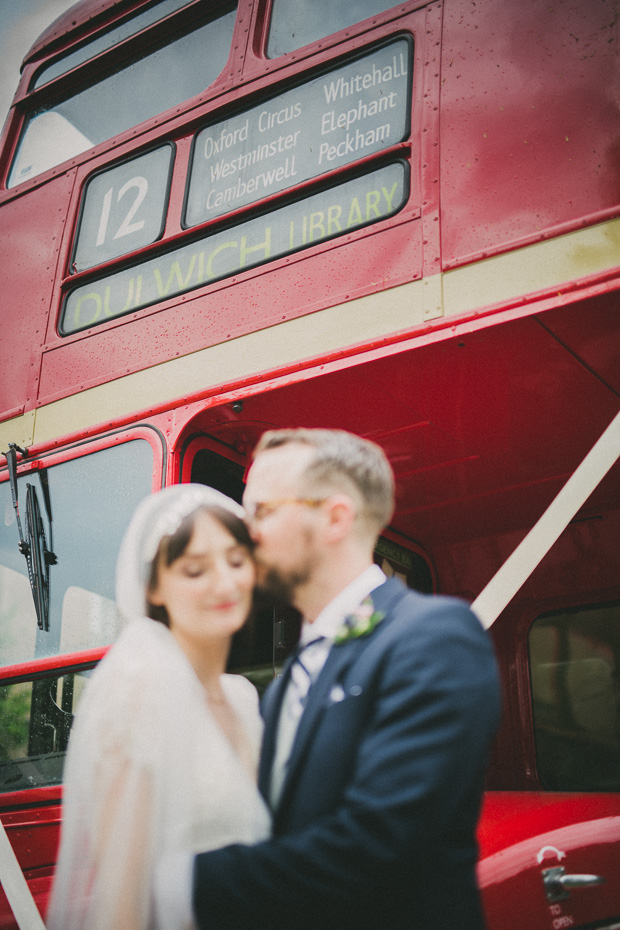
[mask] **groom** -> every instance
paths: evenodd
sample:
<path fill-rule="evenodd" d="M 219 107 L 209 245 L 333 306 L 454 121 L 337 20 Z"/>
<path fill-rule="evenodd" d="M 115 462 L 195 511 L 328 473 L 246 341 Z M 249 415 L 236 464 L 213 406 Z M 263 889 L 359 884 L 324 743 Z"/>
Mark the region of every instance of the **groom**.
<path fill-rule="evenodd" d="M 410 592 L 396 579 L 387 580 L 372 558 L 377 537 L 394 513 L 394 482 L 391 467 L 379 446 L 343 431 L 301 429 L 266 432 L 256 448 L 243 500 L 256 546 L 260 587 L 294 604 L 303 615 L 301 649 L 266 694 L 263 704 L 265 728 L 259 783 L 273 810 L 273 838 L 254 847 L 234 846 L 195 856 L 192 877 L 192 909 L 199 930 L 444 930 L 480 930 L 484 925 L 475 877 L 477 853 L 475 834 L 488 752 L 499 718 L 498 684 L 492 647 L 477 618 L 462 601 Z"/>

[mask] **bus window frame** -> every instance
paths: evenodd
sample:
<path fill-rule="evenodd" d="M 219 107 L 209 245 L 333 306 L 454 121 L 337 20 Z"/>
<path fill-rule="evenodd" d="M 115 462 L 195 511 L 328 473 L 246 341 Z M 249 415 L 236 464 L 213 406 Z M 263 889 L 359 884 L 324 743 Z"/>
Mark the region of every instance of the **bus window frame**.
<path fill-rule="evenodd" d="M 69 275 L 79 273 L 73 271 L 82 228 L 89 186 L 96 178 L 116 168 L 129 164 L 133 161 L 164 148 L 169 148 L 171 152 L 165 188 L 164 200 L 159 231 L 156 237 L 145 245 L 108 260 L 91 265 L 83 269 L 83 273 L 91 272 L 95 268 L 120 262 L 128 255 L 135 251 L 139 252 L 161 241 L 164 236 L 167 225 L 171 191 L 177 153 L 177 146 L 173 140 L 163 140 L 160 145 L 156 143 L 135 152 L 130 156 L 124 159 L 120 159 L 93 171 L 83 182 L 80 187 L 80 202 L 72 247 L 69 259 Z"/>
<path fill-rule="evenodd" d="M 306 71 L 297 73 L 292 80 L 288 78 L 269 85 L 257 96 L 244 97 L 239 106 L 235 100 L 231 106 L 209 112 L 202 123 L 196 126 L 192 134 L 181 217 L 181 227 L 183 231 L 202 229 L 226 220 L 232 216 L 241 215 L 253 208 L 257 210 L 261 204 L 281 200 L 283 204 L 288 194 L 292 203 L 298 190 L 309 194 L 326 179 L 345 177 L 349 172 L 354 178 L 356 169 L 387 157 L 390 152 L 395 159 L 395 152 L 405 150 L 409 153 L 403 156 L 409 165 L 410 171 L 408 196 L 401 210 L 410 205 L 411 195 L 411 175 L 413 151 L 413 114 L 414 82 L 417 69 L 416 64 L 417 41 L 412 31 L 401 30 L 372 41 L 354 52 L 345 52 Z M 403 139 L 385 148 L 310 177 L 293 187 L 278 191 L 200 223 L 192 224 L 187 223 L 187 213 L 196 149 L 200 135 L 203 131 L 277 99 L 282 94 L 291 92 L 374 53 L 386 46 L 401 39 L 405 40 L 410 48 L 411 62 L 411 81 L 408 88 L 405 109 L 406 124 Z M 383 219 L 390 219 L 392 214 Z"/>
<path fill-rule="evenodd" d="M 23 479 L 42 471 L 84 458 L 134 441 L 146 441 L 151 450 L 152 459 L 150 487 L 151 493 L 162 487 L 165 480 L 166 470 L 166 441 L 158 427 L 142 425 L 136 428 L 117 429 L 94 439 L 85 438 L 69 444 L 63 448 L 40 452 L 34 447 L 28 448 L 28 457 L 19 461 L 16 470 L 18 479 Z M 8 487 L 9 479 L 8 464 L 0 469 L 0 484 Z M 15 547 L 19 540 L 16 526 L 15 531 Z M 12 664 L 0 667 L 0 676 L 5 668 L 12 667 Z"/>
<path fill-rule="evenodd" d="M 95 29 L 67 46 L 59 54 L 55 49 L 59 42 L 53 41 L 54 50 L 44 59 L 26 63 L 14 98 L 0 143 L 0 150 L 5 156 L 0 163 L 0 195 L 26 191 L 52 177 L 66 172 L 68 168 L 97 158 L 107 151 L 115 151 L 120 141 L 135 141 L 136 136 L 149 131 L 212 97 L 216 98 L 231 88 L 234 75 L 242 72 L 247 40 L 239 39 L 240 24 L 239 9 L 246 0 L 239 0 L 231 40 L 231 47 L 225 65 L 210 85 L 198 94 L 91 147 L 31 178 L 7 187 L 8 179 L 30 115 L 48 103 L 59 102 L 92 85 L 119 69 L 118 65 L 127 66 L 141 58 L 145 49 L 152 53 L 193 30 L 187 28 L 194 21 L 197 29 L 215 16 L 206 17 L 200 0 L 196 1 L 152 24 L 37 88 L 31 86 L 39 73 L 51 64 L 102 33 Z M 169 29 L 172 20 L 176 28 L 171 36 Z M 201 10 L 203 22 L 199 22 Z"/>
<path fill-rule="evenodd" d="M 41 469 L 55 466 L 67 461 L 72 461 L 97 452 L 138 439 L 147 440 L 153 451 L 152 492 L 160 489 L 165 485 L 166 471 L 167 443 L 164 434 L 156 425 L 148 423 L 140 423 L 127 427 L 121 427 L 93 437 L 85 437 L 77 439 L 60 448 L 39 451 L 38 447 L 34 446 L 28 449 L 28 457 L 19 461 L 17 465 L 17 474 L 18 478 Z M 8 480 L 8 469 L 4 465 L 0 470 L 0 481 Z"/>
<path fill-rule="evenodd" d="M 381 540 L 393 545 L 397 549 L 403 550 L 422 560 L 425 564 L 429 577 L 431 587 L 431 591 L 422 593 L 430 593 L 435 594 L 439 593 L 439 584 L 436 567 L 434 562 L 426 548 L 420 543 L 408 537 L 403 536 L 387 526 L 382 531 L 379 538 L 379 542 L 375 550 L 375 556 L 380 554 L 390 562 L 395 570 L 405 568 L 399 563 L 394 564 L 395 560 L 390 558 L 390 556 L 383 553 L 378 553 L 381 546 Z"/>
<path fill-rule="evenodd" d="M 536 722 L 534 706 L 534 693 L 530 652 L 530 635 L 534 624 L 538 621 L 571 614 L 578 615 L 583 612 L 615 607 L 620 607 L 620 588 L 607 597 L 602 596 L 593 601 L 586 598 L 576 603 L 574 598 L 554 600 L 553 606 L 539 604 L 532 606 L 532 610 L 528 612 L 528 620 L 519 626 L 519 632 L 516 661 L 519 667 L 518 685 L 519 701 L 521 709 L 521 723 L 527 743 L 528 757 L 531 761 L 531 770 L 534 777 L 536 789 L 548 793 L 561 791 L 589 795 L 607 793 L 599 788 L 549 788 L 539 770 L 539 757 L 536 740 Z M 614 789 L 609 789 L 609 794 L 619 793 Z"/>
<path fill-rule="evenodd" d="M 23 463 L 19 463 L 17 471 L 18 477 L 34 473 L 43 467 L 53 467 L 62 463 L 76 460 L 103 450 L 137 440 L 147 441 L 153 452 L 153 470 L 151 478 L 151 491 L 155 492 L 164 486 L 167 468 L 167 444 L 165 436 L 157 426 L 145 422 L 134 426 L 116 429 L 93 438 L 87 437 L 75 441 L 62 448 L 38 452 L 35 446 L 29 450 L 29 456 Z M 0 668 L 0 686 L 8 685 L 48 678 L 53 678 L 94 667 L 110 647 L 101 646 L 74 653 L 63 653 L 31 660 Z M 62 784 L 48 786 L 38 786 L 0 794 L 0 810 L 7 808 L 53 801 L 61 798 Z M 8 481 L 8 469 L 4 466 L 0 471 L 0 479 Z"/>
<path fill-rule="evenodd" d="M 108 651 L 111 646 L 107 646 L 72 654 L 48 657 L 9 667 L 0 669 L 0 687 L 29 683 L 47 679 L 52 680 L 63 676 L 93 669 Z M 0 811 L 57 801 L 62 798 L 63 782 L 53 785 L 42 785 L 19 789 L 15 791 L 0 793 Z"/>
<path fill-rule="evenodd" d="M 127 11 L 120 11 L 116 19 L 108 23 L 102 31 L 91 34 L 82 40 L 78 39 L 70 51 L 64 50 L 55 57 L 48 59 L 44 66 L 40 67 L 32 74 L 28 90 L 31 92 L 49 84 L 57 78 L 52 77 L 40 84 L 36 83 L 46 70 L 61 62 L 65 58 L 74 55 L 90 44 L 102 39 L 108 34 L 137 18 L 150 9 L 155 9 L 161 0 L 153 4 L 145 3 L 143 7 Z M 140 28 L 130 31 L 122 38 L 115 42 L 103 46 L 101 52 L 85 57 L 73 66 L 57 73 L 56 77 L 61 77 L 89 62 L 94 61 L 98 56 L 119 46 L 152 27 L 172 19 L 192 4 L 192 0 L 177 0 L 177 8 L 165 15 L 155 19 Z"/>
<path fill-rule="evenodd" d="M 394 15 L 397 7 L 402 10 L 402 4 L 398 5 L 398 0 L 391 0 L 391 4 L 388 8 L 370 15 L 364 19 L 344 27 L 336 32 L 325 35 L 293 49 L 280 55 L 272 56 L 268 55 L 267 51 L 269 40 L 269 35 L 275 0 L 265 0 L 265 4 L 268 8 L 268 14 L 265 18 L 264 24 L 265 28 L 261 36 L 261 56 L 268 61 L 273 61 L 290 56 L 294 56 L 313 46 L 322 46 L 334 36 L 343 33 L 348 34 L 351 29 L 362 28 L 370 28 L 386 14 Z"/>
<path fill-rule="evenodd" d="M 584 593 L 583 599 L 576 599 L 574 595 L 550 598 L 534 597 L 521 600 L 517 597 L 508 605 L 491 628 L 491 632 L 495 650 L 502 669 L 502 676 L 507 690 L 503 702 L 503 720 L 492 755 L 491 780 L 497 777 L 502 784 L 491 784 L 492 790 L 503 790 L 509 781 L 512 790 L 552 793 L 545 785 L 539 774 L 536 753 L 534 713 L 529 650 L 529 636 L 532 625 L 541 618 L 561 613 L 576 612 L 620 601 L 620 586 L 603 592 L 593 601 Z M 592 790 L 578 793 L 595 794 Z"/>
<path fill-rule="evenodd" d="M 247 455 L 221 443 L 207 434 L 195 430 L 184 440 L 178 454 L 178 483 L 190 483 L 195 456 L 201 451 L 206 450 L 228 460 L 246 470 L 249 466 L 247 459 Z"/>
<path fill-rule="evenodd" d="M 395 20 L 401 20 L 429 6 L 430 0 L 397 0 L 390 8 L 312 42 L 277 57 L 267 57 L 267 48 L 272 9 L 272 0 L 263 0 L 255 5 L 250 31 L 253 40 L 248 48 L 250 63 L 245 66 L 265 74 L 266 67 L 275 70 L 300 62 L 319 53 L 324 53 L 340 45 L 346 40 L 359 38 L 363 34 L 388 25 Z"/>

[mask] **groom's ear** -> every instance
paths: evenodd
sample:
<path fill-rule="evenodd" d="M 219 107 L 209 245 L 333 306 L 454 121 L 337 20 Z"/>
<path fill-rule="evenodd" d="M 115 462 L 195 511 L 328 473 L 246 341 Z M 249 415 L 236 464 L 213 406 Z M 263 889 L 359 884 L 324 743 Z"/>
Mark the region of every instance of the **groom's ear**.
<path fill-rule="evenodd" d="M 337 542 L 349 536 L 352 531 L 356 518 L 356 506 L 352 498 L 345 494 L 334 494 L 325 502 L 326 524 L 324 529 L 326 542 Z"/>

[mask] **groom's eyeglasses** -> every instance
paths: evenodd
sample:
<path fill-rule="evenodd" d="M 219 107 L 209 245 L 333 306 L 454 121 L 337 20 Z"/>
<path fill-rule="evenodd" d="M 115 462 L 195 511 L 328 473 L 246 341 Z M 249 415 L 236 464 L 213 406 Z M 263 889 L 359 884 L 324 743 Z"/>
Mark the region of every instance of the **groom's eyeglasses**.
<path fill-rule="evenodd" d="M 244 506 L 248 523 L 255 523 L 261 521 L 269 516 L 282 506 L 294 504 L 316 508 L 325 502 L 326 498 L 320 499 L 311 499 L 288 498 L 271 501 L 258 502 Z"/>

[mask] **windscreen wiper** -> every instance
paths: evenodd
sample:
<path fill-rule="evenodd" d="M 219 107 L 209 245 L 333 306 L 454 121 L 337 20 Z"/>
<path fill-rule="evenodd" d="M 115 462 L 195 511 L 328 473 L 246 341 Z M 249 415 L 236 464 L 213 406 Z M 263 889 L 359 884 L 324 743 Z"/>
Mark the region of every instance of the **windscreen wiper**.
<path fill-rule="evenodd" d="M 38 627 L 45 631 L 49 631 L 50 566 L 57 564 L 57 558 L 53 551 L 52 514 L 47 471 L 42 469 L 39 473 L 50 533 L 50 545 L 48 545 L 35 485 L 27 484 L 26 507 L 26 535 L 23 531 L 19 509 L 17 477 L 17 452 L 25 459 L 29 453 L 14 443 L 9 443 L 9 450 L 5 454 L 8 466 L 13 506 L 16 516 L 19 539 L 18 548 L 26 559 L 28 575 L 36 612 Z"/>

